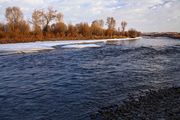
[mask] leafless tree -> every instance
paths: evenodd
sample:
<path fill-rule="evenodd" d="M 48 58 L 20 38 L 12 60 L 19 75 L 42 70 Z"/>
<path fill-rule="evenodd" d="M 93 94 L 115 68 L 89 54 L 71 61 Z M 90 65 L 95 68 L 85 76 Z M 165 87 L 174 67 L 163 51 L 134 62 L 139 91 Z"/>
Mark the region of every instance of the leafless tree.
<path fill-rule="evenodd" d="M 61 13 L 57 13 L 56 16 L 56 21 L 59 23 L 63 23 L 63 14 Z"/>
<path fill-rule="evenodd" d="M 16 24 L 21 21 L 23 20 L 23 14 L 19 7 L 9 7 L 7 8 L 6 9 L 6 13 L 5 14 L 7 21 L 11 24 Z"/>
<path fill-rule="evenodd" d="M 103 35 L 103 31 L 104 21 L 102 20 L 96 20 L 92 22 L 91 27 L 92 34 L 96 36 L 100 36 Z"/>
<path fill-rule="evenodd" d="M 92 22 L 91 26 L 97 26 L 95 27 L 103 28 L 104 24 L 104 21 L 102 20 L 96 20 Z"/>
<path fill-rule="evenodd" d="M 23 22 L 23 14 L 19 7 L 10 7 L 6 8 L 5 16 L 8 22 L 9 30 L 14 31 L 15 31 L 16 27 L 17 29 L 19 24 L 22 20 Z"/>
<path fill-rule="evenodd" d="M 74 37 L 78 35 L 78 28 L 75 26 L 71 24 L 68 24 L 67 36 L 70 37 Z"/>
<path fill-rule="evenodd" d="M 57 10 L 53 10 L 53 8 L 48 8 L 48 9 L 47 11 L 43 10 L 35 10 L 32 15 L 32 19 L 31 23 L 33 23 L 34 27 L 37 28 L 41 27 L 42 28 L 44 32 L 48 32 L 50 27 L 50 25 L 53 21 L 58 23 L 63 22 L 63 16 L 62 14 L 57 12 Z"/>
<path fill-rule="evenodd" d="M 126 21 L 122 21 L 121 24 L 123 34 L 125 31 L 126 25 L 127 27 L 127 22 Z"/>
<path fill-rule="evenodd" d="M 32 14 L 32 20 L 29 22 L 33 24 L 34 28 L 35 32 L 36 31 L 43 27 L 44 20 L 43 19 L 43 10 L 34 10 Z"/>
<path fill-rule="evenodd" d="M 56 35 L 60 35 L 62 37 L 63 36 L 64 37 L 67 30 L 67 25 L 66 24 L 62 22 L 57 22 L 59 23 L 53 24 L 51 26 L 51 31 Z"/>
<path fill-rule="evenodd" d="M 79 34 L 80 34 L 85 37 L 91 36 L 91 32 L 90 27 L 88 24 L 89 23 L 79 23 L 81 24 L 76 24 L 76 26 L 78 30 Z"/>
<path fill-rule="evenodd" d="M 106 22 L 108 26 L 108 29 L 113 30 L 115 29 L 116 21 L 113 17 L 108 17 L 107 20 L 107 22 Z"/>
<path fill-rule="evenodd" d="M 108 25 L 108 29 L 106 30 L 106 34 L 110 37 L 112 38 L 114 33 L 115 33 L 115 29 L 116 21 L 113 17 L 108 17 L 107 20 L 106 24 Z"/>
<path fill-rule="evenodd" d="M 61 13 L 57 13 L 57 10 L 53 10 L 52 8 L 48 8 L 48 11 L 47 12 L 43 11 L 43 18 L 45 26 L 44 25 L 43 31 L 46 32 L 48 31 L 48 27 L 50 23 L 54 20 L 58 20 L 58 22 L 62 22 L 63 16 Z"/>

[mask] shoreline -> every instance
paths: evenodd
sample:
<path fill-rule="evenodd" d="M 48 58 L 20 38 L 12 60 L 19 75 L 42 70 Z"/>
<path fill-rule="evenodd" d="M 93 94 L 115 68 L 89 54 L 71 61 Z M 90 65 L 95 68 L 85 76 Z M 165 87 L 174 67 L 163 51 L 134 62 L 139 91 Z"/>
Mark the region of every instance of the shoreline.
<path fill-rule="evenodd" d="M 141 35 L 143 36 L 156 37 L 166 37 L 174 39 L 180 39 L 180 33 L 168 32 L 166 33 L 146 33 Z"/>
<path fill-rule="evenodd" d="M 118 38 L 104 39 L 76 39 L 72 40 L 74 39 L 70 40 L 71 39 L 67 40 L 66 39 L 62 40 L 64 39 L 58 40 L 59 39 L 47 40 L 43 40 L 45 41 L 41 40 L 34 41 L 28 42 L 24 42 L 10 43 L 0 43 L 0 45 L 8 45 L 17 44 L 21 44 L 36 43 L 51 42 L 74 42 L 74 43 L 78 42 L 76 43 L 84 41 L 86 43 L 90 41 L 95 42 L 99 41 L 100 42 L 109 41 L 113 41 L 128 40 L 135 40 L 143 38 L 141 37 L 130 38 L 126 37 L 128 38 Z"/>
<path fill-rule="evenodd" d="M 91 119 L 94 120 L 107 120 L 126 119 L 155 119 L 159 118 L 166 119 L 178 119 L 180 116 L 179 112 L 180 108 L 176 106 L 180 106 L 180 87 L 170 87 L 172 88 L 167 88 L 156 90 L 150 90 L 143 95 L 139 95 L 139 97 L 133 97 L 133 96 L 127 99 L 128 100 L 123 102 L 125 103 L 118 105 L 113 105 L 108 107 L 102 108 L 96 113 L 90 115 Z"/>
<path fill-rule="evenodd" d="M 136 40 L 141 39 L 141 37 L 138 37 L 134 38 L 128 38 L 112 39 L 107 39 L 85 40 L 61 40 L 57 41 L 59 40 L 53 41 L 39 41 L 24 43 L 12 43 L 4 44 L 0 44 L 0 52 L 8 52 L 12 53 L 10 52 L 23 53 L 36 52 L 44 50 L 51 50 L 55 49 L 54 46 L 61 46 L 70 45 L 87 44 L 104 43 L 110 41 L 121 41 L 132 40 Z"/>
<path fill-rule="evenodd" d="M 0 40 L 0 45 L 5 44 L 12 44 L 23 43 L 27 43 L 42 42 L 47 42 L 51 41 L 52 43 L 52 41 L 56 42 L 59 41 L 57 42 L 62 41 L 84 41 L 95 40 L 93 41 L 99 40 L 103 40 L 101 41 L 106 40 L 119 40 L 130 39 L 128 40 L 134 39 L 141 38 L 143 37 L 137 37 L 133 38 L 127 37 L 124 37 L 120 38 L 99 38 L 85 39 L 86 38 L 82 39 L 84 38 L 80 39 L 82 38 L 78 39 L 74 38 L 75 39 L 65 39 L 67 38 L 63 39 L 59 38 L 41 39 L 37 40 L 39 39 L 35 40 L 25 41 L 16 42 L 13 42 L 13 40 L 2 40 L 4 39 Z M 5 43 L 2 41 L 10 41 L 6 43 Z"/>

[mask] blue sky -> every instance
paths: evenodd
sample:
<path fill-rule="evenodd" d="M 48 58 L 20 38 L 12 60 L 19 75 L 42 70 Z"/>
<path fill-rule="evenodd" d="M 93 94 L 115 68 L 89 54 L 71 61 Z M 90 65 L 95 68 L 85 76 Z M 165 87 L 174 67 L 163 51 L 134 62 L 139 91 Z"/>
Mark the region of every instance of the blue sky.
<path fill-rule="evenodd" d="M 125 19 L 128 23 L 128 28 L 135 28 L 142 31 L 149 32 L 156 31 L 160 32 L 171 31 L 175 31 L 180 32 L 180 0 L 0 0 L 0 22 L 4 22 L 5 20 L 4 16 L 5 10 L 6 7 L 11 6 L 17 6 L 21 8 L 25 16 L 25 19 L 29 19 L 31 16 L 32 12 L 34 9 L 38 9 L 52 7 L 57 10 L 64 14 L 64 19 L 66 23 L 71 23 L 75 24 L 79 22 L 86 22 L 90 23 L 94 20 L 97 19 L 102 19 L 107 20 L 105 19 L 109 16 L 116 18 L 117 22 L 117 26 L 120 26 L 120 22 Z"/>

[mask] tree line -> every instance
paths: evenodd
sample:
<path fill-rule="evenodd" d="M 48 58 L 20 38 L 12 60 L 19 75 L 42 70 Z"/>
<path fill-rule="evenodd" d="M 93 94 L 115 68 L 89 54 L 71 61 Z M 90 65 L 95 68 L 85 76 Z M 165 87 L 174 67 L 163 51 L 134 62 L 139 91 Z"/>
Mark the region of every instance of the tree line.
<path fill-rule="evenodd" d="M 72 24 L 65 24 L 64 20 L 63 19 L 63 14 L 52 8 L 48 8 L 47 10 L 42 9 L 38 9 L 33 11 L 31 19 L 27 20 L 24 19 L 24 17 L 23 13 L 19 7 L 10 7 L 6 8 L 5 15 L 7 22 L 6 24 L 0 23 L 0 43 L 6 43 L 23 42 L 27 42 L 41 40 L 47 40 L 68 39 L 100 39 L 113 38 L 134 37 L 140 36 L 140 32 L 136 31 L 135 29 L 131 29 L 127 31 L 126 30 L 127 23 L 128 22 L 124 21 L 121 22 L 121 26 L 116 29 L 116 23 L 117 23 L 114 17 L 108 17 L 106 21 L 102 20 L 103 19 L 98 20 L 94 20 L 90 26 L 88 23 L 84 22 L 79 23 L 74 25 Z M 106 25 L 108 26 L 105 30 L 104 26 Z"/>

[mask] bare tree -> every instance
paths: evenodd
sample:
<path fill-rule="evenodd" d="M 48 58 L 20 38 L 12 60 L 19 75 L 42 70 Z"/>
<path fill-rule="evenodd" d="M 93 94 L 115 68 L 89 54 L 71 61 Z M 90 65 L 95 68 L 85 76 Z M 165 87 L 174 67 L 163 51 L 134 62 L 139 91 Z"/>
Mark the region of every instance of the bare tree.
<path fill-rule="evenodd" d="M 6 9 L 6 13 L 5 14 L 6 18 L 9 23 L 17 24 L 19 22 L 23 20 L 23 14 L 19 7 L 9 7 L 7 8 Z"/>
<path fill-rule="evenodd" d="M 127 27 L 127 22 L 126 21 L 122 21 L 121 24 L 123 34 L 125 31 L 126 25 Z"/>
<path fill-rule="evenodd" d="M 79 34 L 85 37 L 91 36 L 91 30 L 89 25 L 87 24 L 89 23 L 79 23 L 81 24 L 76 24 L 76 26 L 78 30 Z"/>
<path fill-rule="evenodd" d="M 9 7 L 7 8 L 6 9 L 5 16 L 8 22 L 8 23 L 10 30 L 15 31 L 15 27 L 19 28 L 18 27 L 19 24 L 22 20 L 23 22 L 23 14 L 19 7 Z"/>
<path fill-rule="evenodd" d="M 55 35 L 59 35 L 64 37 L 67 30 L 68 29 L 66 24 L 62 22 L 57 22 L 59 23 L 53 24 L 51 26 L 51 30 Z"/>
<path fill-rule="evenodd" d="M 2 23 L 0 23 L 0 31 L 4 31 L 3 28 L 4 28 L 4 24 Z"/>
<path fill-rule="evenodd" d="M 91 27 L 92 34 L 96 36 L 100 36 L 103 35 L 103 31 L 104 21 L 102 20 L 96 20 L 92 22 Z"/>
<path fill-rule="evenodd" d="M 118 32 L 121 32 L 121 28 L 119 26 L 118 28 Z"/>
<path fill-rule="evenodd" d="M 48 11 L 46 12 L 43 11 L 43 18 L 45 26 L 44 25 L 43 31 L 46 32 L 48 31 L 49 25 L 53 20 L 58 20 L 58 22 L 61 22 L 63 18 L 63 15 L 61 13 L 57 13 L 57 10 L 53 10 L 52 8 L 48 8 Z"/>
<path fill-rule="evenodd" d="M 32 15 L 32 20 L 31 22 L 34 26 L 34 28 L 39 28 L 40 26 L 42 30 L 43 29 L 44 32 L 48 32 L 50 27 L 50 25 L 53 21 L 58 23 L 62 23 L 63 21 L 63 14 L 57 12 L 57 10 L 53 10 L 52 8 L 48 8 L 48 9 L 47 11 L 43 10 L 34 10 L 33 14 Z"/>
<path fill-rule="evenodd" d="M 108 25 L 108 29 L 106 30 L 106 34 L 112 38 L 114 33 L 115 33 L 115 29 L 116 21 L 113 17 L 108 17 L 107 20 L 106 24 Z"/>
<path fill-rule="evenodd" d="M 5 33 L 4 28 L 5 25 L 1 23 L 0 23 L 0 38 L 4 38 L 5 36 L 4 31 Z"/>
<path fill-rule="evenodd" d="M 63 20 L 63 14 L 61 13 L 57 13 L 56 16 L 56 21 L 59 23 L 64 23 Z"/>
<path fill-rule="evenodd" d="M 32 14 L 32 20 L 29 22 L 33 24 L 35 32 L 36 31 L 37 31 L 41 28 L 43 28 L 43 22 L 44 24 L 43 15 L 43 11 L 41 10 L 34 10 Z"/>
<path fill-rule="evenodd" d="M 68 24 L 67 36 L 72 37 L 74 37 L 78 35 L 78 28 L 75 26 L 71 24 Z"/>
<path fill-rule="evenodd" d="M 96 20 L 92 22 L 91 26 L 97 26 L 95 27 L 103 28 L 104 24 L 104 21 L 102 20 Z"/>
<path fill-rule="evenodd" d="M 115 29 L 116 21 L 113 17 L 108 17 L 107 20 L 107 22 L 106 22 L 108 26 L 108 29 L 113 30 Z"/>
<path fill-rule="evenodd" d="M 30 31 L 30 27 L 27 21 L 23 20 L 19 23 L 19 24 L 18 28 L 20 33 L 23 35 L 27 35 Z"/>

